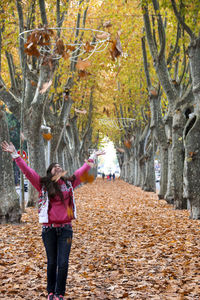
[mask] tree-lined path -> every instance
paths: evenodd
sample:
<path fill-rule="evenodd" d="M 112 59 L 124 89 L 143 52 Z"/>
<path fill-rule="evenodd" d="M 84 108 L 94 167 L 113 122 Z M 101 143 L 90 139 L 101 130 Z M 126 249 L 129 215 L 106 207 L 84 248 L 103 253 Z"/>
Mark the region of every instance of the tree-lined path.
<path fill-rule="evenodd" d="M 73 223 L 74 233 L 73 245 L 71 255 L 66 299 L 154 299 L 167 300 L 200 299 L 200 260 L 199 221 L 189 219 L 189 212 L 185 210 L 176 210 L 164 200 L 159 200 L 155 193 L 144 192 L 139 188 L 124 182 L 118 179 L 114 182 L 109 182 L 98 179 L 91 184 L 87 184 L 75 191 L 78 215 L 78 219 Z M 46 258 L 41 238 L 41 227 L 38 223 L 37 209 L 28 207 L 20 225 L 0 225 L 0 279 L 1 283 L 0 294 L 2 299 L 46 299 Z"/>

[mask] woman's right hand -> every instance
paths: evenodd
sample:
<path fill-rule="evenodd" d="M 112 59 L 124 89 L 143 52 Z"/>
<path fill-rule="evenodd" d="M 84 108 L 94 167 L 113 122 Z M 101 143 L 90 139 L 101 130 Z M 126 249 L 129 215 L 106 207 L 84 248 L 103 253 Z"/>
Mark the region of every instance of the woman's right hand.
<path fill-rule="evenodd" d="M 14 146 L 11 142 L 9 143 L 8 143 L 5 141 L 4 140 L 1 144 L 2 150 L 6 152 L 8 152 L 12 154 L 12 153 L 16 153 L 16 150 Z"/>

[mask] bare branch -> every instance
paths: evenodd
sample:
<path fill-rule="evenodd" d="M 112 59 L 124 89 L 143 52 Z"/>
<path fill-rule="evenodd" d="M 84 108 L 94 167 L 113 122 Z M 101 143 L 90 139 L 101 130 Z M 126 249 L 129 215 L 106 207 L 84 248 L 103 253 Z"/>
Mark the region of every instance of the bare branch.
<path fill-rule="evenodd" d="M 143 17 L 145 26 L 145 30 L 147 35 L 147 38 L 149 46 L 152 56 L 155 62 L 156 59 L 157 61 L 158 55 L 157 48 L 155 43 L 154 40 L 152 33 L 150 19 L 149 20 L 148 4 L 146 0 L 143 4 Z"/>
<path fill-rule="evenodd" d="M 171 0 L 172 5 L 174 12 L 175 15 L 181 25 L 183 26 L 184 30 L 188 33 L 191 38 L 191 39 L 195 39 L 196 37 L 195 35 L 190 28 L 184 21 L 180 13 L 178 12 L 177 7 L 175 1 L 176 0 Z"/>
<path fill-rule="evenodd" d="M 90 95 L 89 110 L 88 115 L 88 119 L 87 117 L 88 121 L 87 126 L 86 126 L 84 134 L 83 134 L 80 148 L 80 152 L 82 152 L 84 144 L 85 140 L 86 142 L 86 137 L 90 129 L 92 120 L 93 104 L 93 99 L 94 85 L 91 89 Z"/>
<path fill-rule="evenodd" d="M 1 89 L 0 92 L 0 99 L 7 105 L 9 109 L 12 113 L 19 118 L 20 118 L 20 110 L 21 102 L 18 98 L 16 102 L 16 100 L 10 92 L 4 89 Z"/>
<path fill-rule="evenodd" d="M 57 0 L 56 4 L 56 8 L 57 22 L 57 26 L 58 28 L 62 27 L 64 21 L 65 13 L 67 12 L 63 12 L 62 16 L 61 17 L 60 8 L 60 0 Z M 60 37 L 60 34 L 61 30 L 57 30 L 57 36 Z M 66 1 L 69 2 L 69 0 Z"/>
<path fill-rule="evenodd" d="M 19 31 L 21 34 L 24 30 L 24 25 L 23 12 L 21 4 L 21 0 L 16 0 L 16 4 L 18 13 L 19 25 Z M 24 50 L 24 35 L 22 35 L 22 36 L 19 40 L 19 46 L 20 58 L 21 68 L 23 69 L 25 55 Z"/>
<path fill-rule="evenodd" d="M 26 23 L 27 30 L 28 30 L 32 29 L 34 24 L 35 18 L 35 14 L 36 0 L 32 0 L 34 1 L 31 1 L 30 7 L 28 11 L 28 15 Z"/>
<path fill-rule="evenodd" d="M 158 30 L 160 45 L 161 46 L 160 49 L 159 56 L 158 54 L 158 59 L 160 59 L 164 56 L 165 52 L 165 47 L 166 43 L 165 32 L 163 23 L 161 15 L 159 11 L 160 11 L 159 4 L 157 0 L 152 0 L 153 2 L 154 9 L 156 14 L 157 14 Z"/>
<path fill-rule="evenodd" d="M 150 88 L 152 84 L 151 85 L 151 81 L 149 71 L 147 58 L 146 47 L 145 40 L 145 36 L 143 36 L 141 40 L 142 42 L 142 47 L 143 57 L 144 69 L 147 83 L 147 87 Z"/>
<path fill-rule="evenodd" d="M 10 52 L 9 54 L 6 50 L 6 56 L 8 64 L 10 77 L 11 83 L 11 87 L 12 91 L 13 91 L 17 94 L 19 94 L 19 90 L 17 85 L 15 68 L 12 55 Z"/>
<path fill-rule="evenodd" d="M 48 24 L 47 19 L 45 4 L 45 1 L 43 0 L 39 0 L 40 13 L 41 15 L 42 23 L 43 25 L 47 25 Z"/>
<path fill-rule="evenodd" d="M 167 60 L 167 65 L 169 65 L 171 63 L 174 56 L 177 51 L 178 45 L 179 40 L 181 36 L 181 33 L 180 24 L 178 23 L 177 29 L 176 42 L 174 47 L 172 51 L 171 52 L 170 54 L 169 52 L 169 56 Z"/>

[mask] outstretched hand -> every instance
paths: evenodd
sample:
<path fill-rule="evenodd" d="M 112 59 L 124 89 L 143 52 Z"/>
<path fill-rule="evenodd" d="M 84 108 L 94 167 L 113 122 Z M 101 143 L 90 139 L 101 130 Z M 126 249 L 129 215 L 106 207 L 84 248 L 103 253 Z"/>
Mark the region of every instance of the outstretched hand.
<path fill-rule="evenodd" d="M 16 151 L 15 147 L 14 146 L 11 142 L 9 143 L 5 141 L 4 140 L 1 144 L 1 147 L 3 151 L 11 153 L 15 153 Z"/>

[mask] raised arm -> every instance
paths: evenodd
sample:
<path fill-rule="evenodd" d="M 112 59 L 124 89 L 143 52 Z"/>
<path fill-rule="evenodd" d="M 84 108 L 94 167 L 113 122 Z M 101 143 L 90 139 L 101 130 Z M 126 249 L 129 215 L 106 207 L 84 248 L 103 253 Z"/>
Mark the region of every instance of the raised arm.
<path fill-rule="evenodd" d="M 82 167 L 76 170 L 74 174 L 76 177 L 75 181 L 73 182 L 73 186 L 74 188 L 80 184 L 81 182 L 80 177 L 81 179 L 81 177 L 84 173 L 89 171 L 91 169 L 92 163 L 94 163 L 97 157 L 97 156 L 105 154 L 105 152 L 103 151 L 98 151 L 94 152 L 89 158 L 88 161 L 86 161 Z"/>
<path fill-rule="evenodd" d="M 15 161 L 18 166 L 21 170 L 22 172 L 35 188 L 39 191 L 41 190 L 40 180 L 40 176 L 38 175 L 36 171 L 29 167 L 26 163 L 20 156 L 17 152 L 13 144 L 11 143 L 8 144 L 5 140 L 1 145 L 3 151 L 10 153 L 12 157 Z"/>

